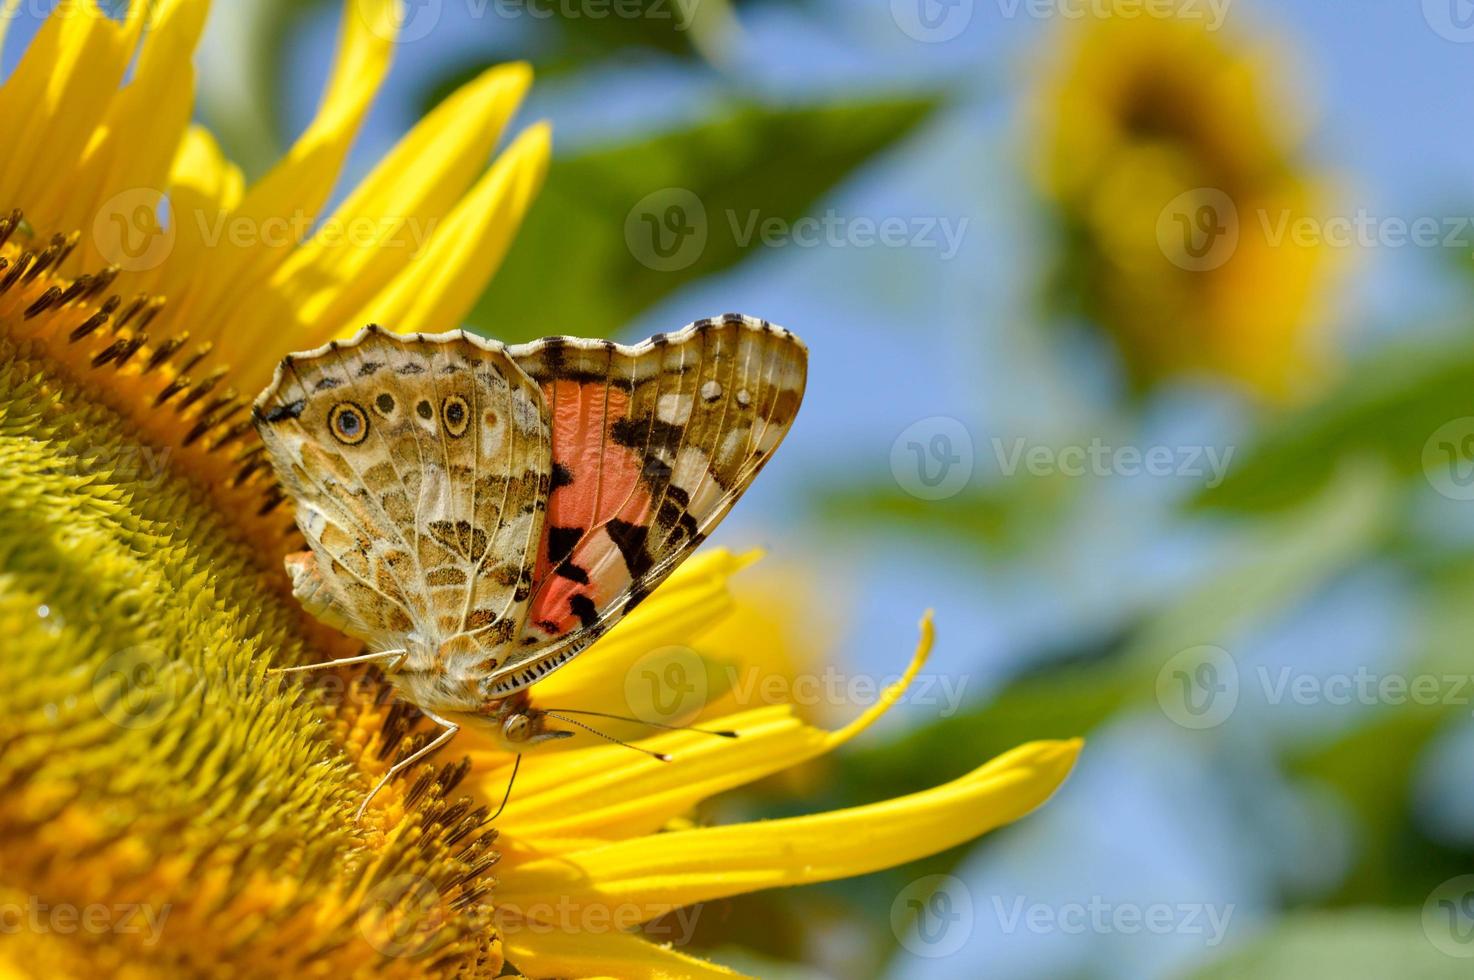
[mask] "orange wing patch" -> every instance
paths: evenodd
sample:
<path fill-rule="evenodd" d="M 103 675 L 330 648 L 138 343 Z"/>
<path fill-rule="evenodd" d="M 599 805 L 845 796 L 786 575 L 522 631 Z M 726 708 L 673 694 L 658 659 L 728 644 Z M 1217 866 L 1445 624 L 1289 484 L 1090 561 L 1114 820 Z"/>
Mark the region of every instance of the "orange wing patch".
<path fill-rule="evenodd" d="M 510 356 L 541 388 L 551 417 L 553 471 L 546 520 L 538 553 L 528 620 L 521 643 L 524 649 L 487 680 L 486 691 L 496 697 L 532 683 L 594 641 L 653 590 L 703 539 L 730 509 L 785 436 L 796 415 L 806 382 L 806 347 L 787 330 L 747 317 L 727 314 L 629 348 L 604 341 L 551 338 L 507 349 Z"/>

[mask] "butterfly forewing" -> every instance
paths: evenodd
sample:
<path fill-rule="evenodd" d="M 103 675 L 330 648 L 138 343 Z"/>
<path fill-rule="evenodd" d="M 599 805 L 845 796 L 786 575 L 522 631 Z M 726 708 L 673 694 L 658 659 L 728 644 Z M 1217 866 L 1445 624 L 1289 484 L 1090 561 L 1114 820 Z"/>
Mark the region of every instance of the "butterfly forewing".
<path fill-rule="evenodd" d="M 460 334 L 400 337 L 371 328 L 350 341 L 287 359 L 257 406 L 258 427 L 276 470 L 296 504 L 298 522 L 316 558 L 315 568 L 294 557 L 294 586 L 303 599 L 339 612 L 349 631 L 384 648 L 397 647 L 412 633 L 431 649 L 456 634 L 471 634 L 482 653 L 499 648 L 519 633 L 532 586 L 534 549 L 540 538 L 550 470 L 549 423 L 540 391 L 497 345 Z"/>

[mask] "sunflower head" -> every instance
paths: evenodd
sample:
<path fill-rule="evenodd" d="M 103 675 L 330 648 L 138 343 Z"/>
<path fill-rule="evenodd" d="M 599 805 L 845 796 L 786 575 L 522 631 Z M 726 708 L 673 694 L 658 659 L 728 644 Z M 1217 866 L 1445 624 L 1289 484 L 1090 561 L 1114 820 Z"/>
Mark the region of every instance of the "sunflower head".
<path fill-rule="evenodd" d="M 1241 46 L 1199 18 L 1086 16 L 1060 39 L 1051 76 L 1036 98 L 1036 180 L 1058 221 L 1063 247 L 1059 280 L 1068 304 L 1109 331 L 1138 385 L 1176 374 L 1206 373 L 1224 377 L 1273 402 L 1311 390 L 1324 368 L 1319 332 L 1324 325 L 1335 257 L 1329 247 L 1287 233 L 1320 208 L 1324 190 L 1297 159 L 1302 127 L 1292 99 L 1275 81 L 1275 59 L 1263 51 Z"/>

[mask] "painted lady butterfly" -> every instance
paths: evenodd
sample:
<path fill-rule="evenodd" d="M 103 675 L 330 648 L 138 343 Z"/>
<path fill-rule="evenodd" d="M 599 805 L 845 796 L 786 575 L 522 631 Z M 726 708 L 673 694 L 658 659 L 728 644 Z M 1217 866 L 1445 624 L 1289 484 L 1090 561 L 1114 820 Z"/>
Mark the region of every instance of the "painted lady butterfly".
<path fill-rule="evenodd" d="M 371 325 L 352 339 L 286 358 L 255 405 L 255 422 L 311 550 L 286 558 L 296 597 L 319 619 L 367 643 L 367 654 L 334 663 L 382 661 L 396 690 L 444 729 L 439 737 L 393 767 L 377 787 L 445 743 L 465 724 L 487 730 L 511 751 L 573 733 L 548 727 L 548 714 L 528 704 L 527 687 L 572 660 L 632 609 L 696 548 L 748 486 L 790 428 L 803 395 L 807 354 L 804 344 L 782 327 L 727 314 L 633 346 L 559 336 L 510 347 L 463 332 L 400 336 Z"/>

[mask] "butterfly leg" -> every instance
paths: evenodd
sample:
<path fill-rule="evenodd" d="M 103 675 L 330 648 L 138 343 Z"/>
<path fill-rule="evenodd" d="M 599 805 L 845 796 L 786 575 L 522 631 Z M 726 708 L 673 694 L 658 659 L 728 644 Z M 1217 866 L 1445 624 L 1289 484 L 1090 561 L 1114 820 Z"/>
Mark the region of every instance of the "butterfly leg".
<path fill-rule="evenodd" d="M 391 767 L 381 778 L 361 804 L 355 816 L 355 821 L 361 820 L 362 816 L 370 802 L 385 785 L 398 774 L 434 752 L 449 742 L 460 729 L 460 726 L 422 708 L 424 714 L 444 729 L 441 734 L 421 748 Z"/>
<path fill-rule="evenodd" d="M 283 668 L 274 668 L 267 671 L 268 674 L 297 672 L 329 668 L 373 661 L 393 657 L 395 662 L 388 666 L 387 670 L 392 673 L 406 657 L 406 651 L 401 650 L 382 651 L 329 661 Z"/>

